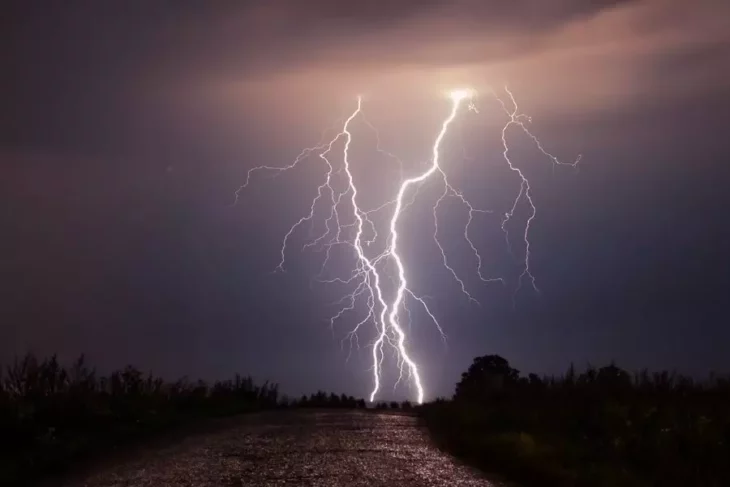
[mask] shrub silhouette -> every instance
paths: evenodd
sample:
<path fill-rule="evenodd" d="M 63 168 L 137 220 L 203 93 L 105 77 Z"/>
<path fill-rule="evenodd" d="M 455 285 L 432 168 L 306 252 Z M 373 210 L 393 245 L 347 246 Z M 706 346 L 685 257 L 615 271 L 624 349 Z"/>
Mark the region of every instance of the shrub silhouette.
<path fill-rule="evenodd" d="M 422 418 L 440 445 L 471 463 L 493 472 L 501 471 L 515 480 L 541 485 L 634 486 L 730 486 L 730 379 L 714 375 L 703 382 L 669 372 L 650 373 L 645 370 L 632 374 L 612 364 L 600 368 L 590 367 L 578 374 L 573 366 L 561 377 L 540 377 L 532 373 L 523 378 L 502 356 L 490 355 L 476 358 L 457 384 L 452 401 L 439 400 L 419 408 Z"/>

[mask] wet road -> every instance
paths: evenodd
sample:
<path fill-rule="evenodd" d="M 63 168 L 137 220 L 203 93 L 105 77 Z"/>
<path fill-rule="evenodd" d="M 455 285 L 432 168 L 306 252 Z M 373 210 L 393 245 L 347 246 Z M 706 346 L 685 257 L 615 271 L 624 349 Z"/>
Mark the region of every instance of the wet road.
<path fill-rule="evenodd" d="M 250 486 L 432 486 L 498 486 L 443 453 L 430 443 L 426 433 L 418 426 L 413 416 L 356 412 L 305 411 L 265 413 L 245 416 L 226 429 L 205 435 L 195 435 L 179 440 L 176 444 L 138 452 L 137 457 L 102 469 L 65 484 L 69 487 L 193 486 L 197 487 L 218 486 L 227 487 Z"/>

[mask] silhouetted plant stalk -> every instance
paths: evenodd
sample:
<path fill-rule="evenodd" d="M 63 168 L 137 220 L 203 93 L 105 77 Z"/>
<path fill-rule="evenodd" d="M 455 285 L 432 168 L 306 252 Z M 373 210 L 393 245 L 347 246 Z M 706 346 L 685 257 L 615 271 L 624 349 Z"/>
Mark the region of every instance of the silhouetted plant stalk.
<path fill-rule="evenodd" d="M 138 440 L 200 418 L 218 417 L 277 408 L 302 407 L 331 407 L 346 408 L 365 407 L 365 402 L 349 396 L 330 394 L 321 391 L 298 401 L 280 395 L 278 385 L 268 382 L 258 385 L 251 378 L 236 374 L 232 380 L 216 381 L 211 385 L 203 381 L 190 381 L 186 378 L 172 382 L 142 372 L 130 366 L 102 377 L 80 357 L 68 367 L 61 366 L 55 356 L 39 361 L 34 355 L 29 354 L 0 369 L 0 485 L 16 485 L 20 482 L 31 482 L 36 475 L 65 469 L 75 461 L 95 452 L 100 451 L 134 440 Z"/>

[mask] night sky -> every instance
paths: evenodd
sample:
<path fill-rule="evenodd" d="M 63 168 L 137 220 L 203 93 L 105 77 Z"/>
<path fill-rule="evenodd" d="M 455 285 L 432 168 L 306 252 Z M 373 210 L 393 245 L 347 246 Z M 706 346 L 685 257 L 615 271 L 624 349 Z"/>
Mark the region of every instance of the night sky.
<path fill-rule="evenodd" d="M 495 210 L 472 229 L 488 274 L 505 276 L 506 286 L 480 284 L 461 236 L 466 215 L 458 206 L 444 205 L 441 235 L 468 287 L 483 305 L 470 304 L 443 268 L 434 242 L 428 190 L 403 223 L 403 247 L 415 289 L 426 295 L 448 336 L 446 346 L 422 313 L 414 311 L 408 346 L 421 367 L 428 398 L 450 394 L 457 378 L 476 355 L 499 353 L 523 372 L 561 373 L 573 362 L 579 367 L 615 361 L 626 369 L 668 368 L 695 375 L 730 371 L 729 271 L 730 93 L 730 3 L 710 0 L 418 1 L 279 0 L 234 2 L 24 1 L 2 7 L 0 57 L 5 68 L 0 79 L 0 361 L 29 350 L 69 360 L 83 351 L 103 372 L 130 363 L 169 377 L 227 378 L 237 371 L 281 383 L 283 391 L 295 395 L 321 388 L 366 397 L 372 385 L 366 348 L 349 359 L 339 345 L 354 317 L 328 328 L 338 289 L 310 282 L 321 263 L 322 253 L 298 251 L 308 232 L 297 235 L 284 273 L 273 274 L 283 234 L 305 213 L 325 170 L 315 159 L 273 180 L 261 174 L 232 207 L 234 193 L 254 165 L 287 165 L 325 129 L 354 109 L 357 95 L 363 93 L 365 114 L 380 132 L 381 147 L 399 155 L 410 170 L 422 167 L 449 104 L 443 90 L 466 85 L 477 89 L 479 113 L 461 116 L 444 148 L 444 167 L 473 203 Z M 501 158 L 499 132 L 505 116 L 487 90 L 508 84 L 547 149 L 567 161 L 582 153 L 580 168 L 552 167 L 519 132 L 511 132 L 515 160 L 531 179 L 537 214 L 532 229 L 532 268 L 541 294 L 523 288 L 511 304 L 519 266 L 507 251 L 498 223 L 520 186 Z M 352 158 L 365 201 L 374 206 L 396 188 L 393 162 L 378 156 L 372 131 L 356 123 Z M 412 397 L 406 386 L 392 394 L 392 369 L 383 396 Z M 518 257 L 523 210 L 511 228 Z"/>

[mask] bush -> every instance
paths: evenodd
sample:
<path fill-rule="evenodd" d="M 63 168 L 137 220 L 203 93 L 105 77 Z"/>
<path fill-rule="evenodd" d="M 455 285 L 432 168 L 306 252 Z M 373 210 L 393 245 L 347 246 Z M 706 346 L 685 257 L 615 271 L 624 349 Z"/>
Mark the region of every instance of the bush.
<path fill-rule="evenodd" d="M 486 359 L 482 357 L 462 377 L 452 401 L 441 400 L 419 407 L 420 416 L 439 446 L 490 472 L 501 472 L 515 480 L 539 485 L 634 486 L 730 486 L 730 380 L 716 377 L 702 383 L 666 371 L 652 375 L 645 371 L 630 375 L 613 364 L 599 369 L 591 367 L 579 375 L 572 366 L 563 377 L 523 377 L 504 360 Z"/>

